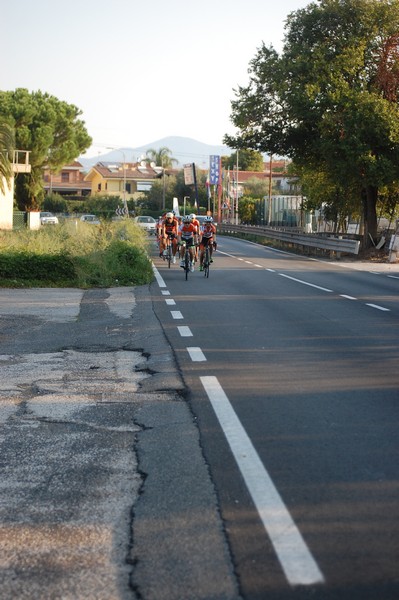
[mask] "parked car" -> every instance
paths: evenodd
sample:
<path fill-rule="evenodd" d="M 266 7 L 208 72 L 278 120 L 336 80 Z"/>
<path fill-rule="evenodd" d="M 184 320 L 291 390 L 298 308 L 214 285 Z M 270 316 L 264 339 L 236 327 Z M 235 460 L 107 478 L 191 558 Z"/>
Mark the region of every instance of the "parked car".
<path fill-rule="evenodd" d="M 151 216 L 137 216 L 139 217 L 135 217 L 135 222 L 141 227 L 148 233 L 151 235 L 155 235 L 156 229 L 156 220 Z"/>
<path fill-rule="evenodd" d="M 200 223 L 201 227 L 205 221 L 206 215 L 197 215 L 197 219 Z M 217 225 L 217 223 L 214 219 L 213 223 L 216 227 Z"/>
<path fill-rule="evenodd" d="M 92 224 L 99 225 L 100 223 L 100 221 L 96 215 L 89 214 L 85 214 L 80 217 L 80 220 L 87 223 Z"/>
<path fill-rule="evenodd" d="M 59 222 L 58 218 L 50 212 L 40 212 L 40 219 L 41 225 L 52 224 L 58 224 Z"/>

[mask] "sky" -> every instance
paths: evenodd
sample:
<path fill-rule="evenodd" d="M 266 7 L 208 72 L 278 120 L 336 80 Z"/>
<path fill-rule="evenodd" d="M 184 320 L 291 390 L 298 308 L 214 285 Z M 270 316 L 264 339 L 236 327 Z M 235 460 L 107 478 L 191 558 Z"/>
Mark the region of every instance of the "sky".
<path fill-rule="evenodd" d="M 0 48 L 3 63 L 0 75 L 1 90 L 6 91 L 25 88 L 32 92 L 40 90 L 78 107 L 94 145 L 85 153 L 87 157 L 106 152 L 106 148 L 139 147 L 169 136 L 187 137 L 212 145 L 223 144 L 223 135 L 236 133 L 230 119 L 234 89 L 248 83 L 248 65 L 263 42 L 281 52 L 287 15 L 308 5 L 311 0 L 202 0 L 195 4 L 185 0 L 153 0 L 148 2 L 133 0 L 18 0 L 17 4 L 5 1 L 2 6 Z"/>

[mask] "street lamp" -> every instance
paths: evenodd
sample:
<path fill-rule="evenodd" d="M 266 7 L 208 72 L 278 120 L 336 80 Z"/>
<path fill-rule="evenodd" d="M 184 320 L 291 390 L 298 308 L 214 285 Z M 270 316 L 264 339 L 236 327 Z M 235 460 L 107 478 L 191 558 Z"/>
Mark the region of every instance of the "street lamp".
<path fill-rule="evenodd" d="M 123 196 L 124 212 L 126 217 L 130 216 L 129 215 L 126 197 L 126 163 L 125 154 L 123 150 L 117 148 L 107 147 L 107 149 L 114 150 L 122 153 L 123 159 Z"/>

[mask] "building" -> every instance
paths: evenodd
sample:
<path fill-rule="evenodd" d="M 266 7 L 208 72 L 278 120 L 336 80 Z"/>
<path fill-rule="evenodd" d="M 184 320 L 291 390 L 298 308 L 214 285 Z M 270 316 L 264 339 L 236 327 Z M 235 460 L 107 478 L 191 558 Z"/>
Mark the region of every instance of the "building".
<path fill-rule="evenodd" d="M 163 168 L 149 165 L 144 162 L 138 163 L 123 163 L 99 162 L 92 167 L 84 178 L 85 182 L 90 183 L 92 196 L 99 195 L 118 196 L 127 200 L 139 198 L 142 192 L 148 191 L 151 187 L 155 180 L 161 178 L 164 172 Z"/>
<path fill-rule="evenodd" d="M 54 173 L 49 169 L 45 167 L 43 176 L 44 182 L 44 188 L 47 194 L 57 193 L 63 196 L 82 197 L 89 195 L 91 192 L 91 186 L 85 179 L 85 173 L 83 165 L 77 161 L 74 162 L 63 167 L 58 173 Z"/>

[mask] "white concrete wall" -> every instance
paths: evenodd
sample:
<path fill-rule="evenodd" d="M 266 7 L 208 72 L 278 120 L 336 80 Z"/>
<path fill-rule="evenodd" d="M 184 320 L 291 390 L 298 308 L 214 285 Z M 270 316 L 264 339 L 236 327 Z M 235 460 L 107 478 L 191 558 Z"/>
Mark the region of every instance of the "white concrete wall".
<path fill-rule="evenodd" d="M 7 183 L 3 177 L 3 181 L 5 189 L 5 194 L 0 193 L 0 229 L 13 229 L 13 208 L 14 186 L 14 178 L 12 177 L 10 181 L 10 188 L 8 188 Z"/>

